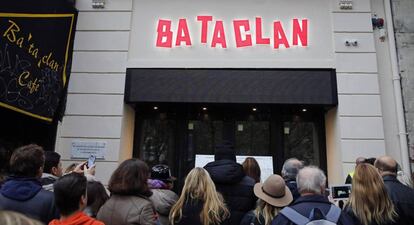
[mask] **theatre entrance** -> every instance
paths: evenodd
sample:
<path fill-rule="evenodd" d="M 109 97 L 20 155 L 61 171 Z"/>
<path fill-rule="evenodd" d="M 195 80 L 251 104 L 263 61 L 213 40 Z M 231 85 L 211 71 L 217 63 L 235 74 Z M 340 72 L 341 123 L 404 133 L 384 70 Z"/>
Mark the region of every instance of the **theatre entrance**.
<path fill-rule="evenodd" d="M 194 167 L 196 154 L 214 155 L 214 146 L 224 143 L 231 143 L 234 147 L 237 155 L 260 156 L 272 156 L 274 172 L 279 173 L 284 160 L 291 157 L 296 157 L 310 164 L 319 166 L 326 171 L 326 158 L 324 118 L 324 109 L 320 107 L 311 107 L 307 108 L 296 106 L 235 104 L 163 104 L 148 103 L 136 105 L 136 112 L 134 140 L 134 156 L 144 160 L 151 166 L 161 163 L 171 166 L 173 175 L 179 179 L 177 183 L 180 187 L 186 174 Z"/>

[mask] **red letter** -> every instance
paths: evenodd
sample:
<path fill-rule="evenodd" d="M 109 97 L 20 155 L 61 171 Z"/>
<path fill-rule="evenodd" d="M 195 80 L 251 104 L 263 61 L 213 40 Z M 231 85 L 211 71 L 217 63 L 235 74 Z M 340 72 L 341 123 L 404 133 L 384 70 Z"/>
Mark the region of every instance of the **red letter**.
<path fill-rule="evenodd" d="M 237 48 L 241 47 L 252 46 L 252 41 L 251 36 L 250 34 L 246 34 L 246 39 L 244 40 L 242 40 L 240 27 L 244 27 L 245 32 L 249 31 L 250 30 L 249 21 L 247 20 L 234 20 L 233 23 L 235 35 L 236 42 L 236 46 Z"/>
<path fill-rule="evenodd" d="M 176 46 L 180 46 L 182 41 L 184 41 L 187 46 L 191 46 L 191 42 L 190 35 L 189 33 L 186 19 L 179 19 L 178 29 L 177 29 Z"/>
<path fill-rule="evenodd" d="M 274 48 L 277 49 L 278 49 L 280 44 L 286 45 L 285 46 L 285 48 L 289 48 L 290 47 L 287 39 L 283 28 L 280 21 L 275 21 L 274 24 Z"/>
<path fill-rule="evenodd" d="M 219 20 L 217 20 L 215 26 L 212 41 L 211 47 L 216 47 L 217 44 L 221 44 L 222 46 L 222 48 L 226 48 L 226 44 L 225 33 L 223 25 L 223 21 Z"/>
<path fill-rule="evenodd" d="M 262 18 L 260 17 L 256 17 L 256 44 L 270 44 L 270 38 L 264 38 L 262 34 Z"/>
<path fill-rule="evenodd" d="M 172 35 L 173 33 L 171 31 L 171 21 L 169 20 L 159 20 L 157 30 L 157 39 L 156 46 L 158 47 L 162 47 L 171 48 L 172 46 Z M 166 40 L 164 42 L 163 39 L 165 36 Z"/>
<path fill-rule="evenodd" d="M 207 43 L 207 39 L 208 23 L 210 21 L 212 21 L 212 16 L 197 16 L 197 21 L 201 21 L 202 22 L 201 33 L 201 43 Z"/>
<path fill-rule="evenodd" d="M 298 36 L 302 44 L 302 46 L 307 46 L 308 34 L 308 21 L 307 19 L 303 19 L 302 22 L 302 30 L 300 27 L 298 19 L 293 19 L 293 45 L 298 45 Z"/>

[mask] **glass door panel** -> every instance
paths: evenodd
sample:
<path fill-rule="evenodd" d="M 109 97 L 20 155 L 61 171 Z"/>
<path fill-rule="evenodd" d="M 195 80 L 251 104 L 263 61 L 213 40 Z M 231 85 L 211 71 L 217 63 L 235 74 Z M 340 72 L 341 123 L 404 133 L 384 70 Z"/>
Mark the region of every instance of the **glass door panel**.
<path fill-rule="evenodd" d="M 306 162 L 306 164 L 310 164 L 320 166 L 320 148 L 319 137 L 316 126 L 315 122 L 307 122 L 296 119 L 292 121 L 284 122 L 284 159 L 295 157 Z"/>
<path fill-rule="evenodd" d="M 140 158 L 146 162 L 150 168 L 157 164 L 166 164 L 172 166 L 168 163 L 174 161 L 175 134 L 176 124 L 176 120 L 152 119 L 146 119 L 142 121 L 142 130 L 140 144 Z"/>
<path fill-rule="evenodd" d="M 235 142 L 236 155 L 250 155 L 252 156 L 269 155 L 270 139 L 270 123 L 267 121 L 236 121 Z"/>

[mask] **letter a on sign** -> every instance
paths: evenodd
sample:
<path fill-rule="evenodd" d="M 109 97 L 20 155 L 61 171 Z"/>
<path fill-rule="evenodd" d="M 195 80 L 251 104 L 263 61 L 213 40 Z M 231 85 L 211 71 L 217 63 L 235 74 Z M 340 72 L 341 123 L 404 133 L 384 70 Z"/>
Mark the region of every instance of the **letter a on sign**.
<path fill-rule="evenodd" d="M 286 37 L 284 30 L 280 21 L 276 21 L 275 23 L 274 21 L 274 48 L 277 49 L 278 49 L 281 44 L 285 45 L 285 48 L 289 48 L 290 46 Z"/>
<path fill-rule="evenodd" d="M 223 25 L 223 21 L 219 20 L 217 20 L 215 26 L 212 41 L 211 47 L 216 47 L 217 44 L 221 44 L 223 49 L 227 47 L 226 42 L 225 34 Z"/>
<path fill-rule="evenodd" d="M 156 46 L 158 47 L 162 47 L 171 48 L 172 46 L 172 35 L 173 33 L 171 31 L 171 21 L 169 20 L 160 20 L 158 21 L 157 34 L 157 39 Z"/>
<path fill-rule="evenodd" d="M 177 31 L 176 44 L 174 45 L 179 46 L 181 45 L 181 42 L 186 42 L 184 43 L 188 46 L 191 46 L 191 42 L 190 35 L 189 33 L 186 19 L 180 19 L 179 22 Z"/>

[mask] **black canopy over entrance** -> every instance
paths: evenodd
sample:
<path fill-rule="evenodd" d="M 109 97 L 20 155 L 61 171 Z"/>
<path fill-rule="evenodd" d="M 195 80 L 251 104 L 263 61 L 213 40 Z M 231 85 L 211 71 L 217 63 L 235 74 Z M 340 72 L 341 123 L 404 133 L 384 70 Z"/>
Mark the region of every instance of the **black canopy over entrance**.
<path fill-rule="evenodd" d="M 127 76 L 125 94 L 125 101 L 128 103 L 151 102 L 223 103 L 242 103 L 265 104 L 306 104 L 332 106 L 337 105 L 338 99 L 337 99 L 336 76 L 335 70 L 327 69 L 314 70 L 308 69 L 163 69 L 141 68 L 135 68 L 131 69 L 127 69 Z"/>

